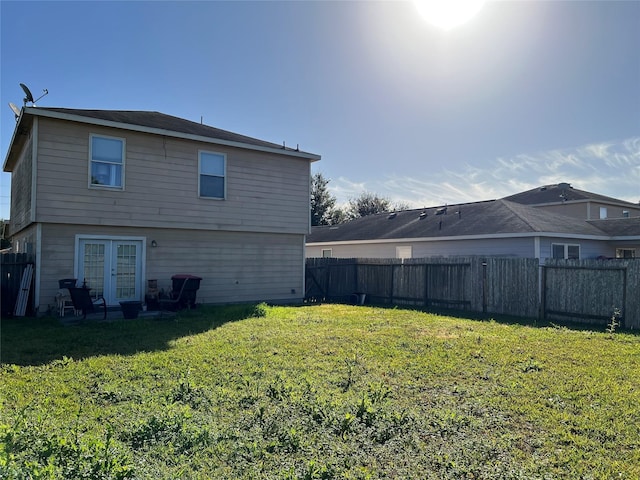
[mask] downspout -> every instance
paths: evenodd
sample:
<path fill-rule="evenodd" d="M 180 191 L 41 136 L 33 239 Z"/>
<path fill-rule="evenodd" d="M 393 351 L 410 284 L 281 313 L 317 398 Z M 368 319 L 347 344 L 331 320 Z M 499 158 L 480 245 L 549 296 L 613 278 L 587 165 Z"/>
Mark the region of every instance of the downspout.
<path fill-rule="evenodd" d="M 32 157 L 31 161 L 32 167 L 31 189 L 30 208 L 30 222 L 36 222 L 36 190 L 37 186 L 38 152 L 38 118 L 36 115 L 33 120 L 32 133 Z"/>
<path fill-rule="evenodd" d="M 36 316 L 38 315 L 40 303 L 40 291 L 41 273 L 42 241 L 42 224 L 38 223 L 36 226 L 36 237 L 35 260 L 34 300 L 35 308 L 35 312 Z"/>
<path fill-rule="evenodd" d="M 37 116 L 34 116 L 32 131 L 32 167 L 31 190 L 31 196 L 30 221 L 35 223 L 37 219 L 36 211 L 37 205 L 36 201 L 38 161 L 38 132 L 39 120 Z M 34 281 L 34 296 L 35 314 L 38 314 L 40 303 L 40 294 L 41 266 L 42 262 L 41 258 L 42 248 L 42 225 L 36 222 L 35 268 Z"/>

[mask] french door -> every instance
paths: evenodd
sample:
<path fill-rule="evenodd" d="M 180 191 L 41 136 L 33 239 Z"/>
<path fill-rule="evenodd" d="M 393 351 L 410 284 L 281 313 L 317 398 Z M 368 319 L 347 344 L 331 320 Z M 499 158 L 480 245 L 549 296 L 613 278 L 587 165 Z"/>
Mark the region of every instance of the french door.
<path fill-rule="evenodd" d="M 108 305 L 117 305 L 119 301 L 142 300 L 143 272 L 143 240 L 104 238 L 79 238 L 77 252 L 77 264 L 78 280 L 81 285 L 84 281 L 90 289 L 93 297 L 103 296 Z"/>

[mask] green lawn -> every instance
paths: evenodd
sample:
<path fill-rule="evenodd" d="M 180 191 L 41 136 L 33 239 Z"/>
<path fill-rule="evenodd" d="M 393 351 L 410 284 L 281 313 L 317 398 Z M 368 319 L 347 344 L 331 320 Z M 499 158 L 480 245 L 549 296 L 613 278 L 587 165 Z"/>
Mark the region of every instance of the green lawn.
<path fill-rule="evenodd" d="M 640 337 L 630 332 L 595 332 L 554 326 L 542 327 L 450 317 L 410 310 L 336 305 L 272 307 L 258 306 L 203 308 L 170 320 L 135 320 L 62 327 L 53 319 L 2 320 L 1 332 L 0 401 L 0 478 L 282 479 L 640 479 Z"/>

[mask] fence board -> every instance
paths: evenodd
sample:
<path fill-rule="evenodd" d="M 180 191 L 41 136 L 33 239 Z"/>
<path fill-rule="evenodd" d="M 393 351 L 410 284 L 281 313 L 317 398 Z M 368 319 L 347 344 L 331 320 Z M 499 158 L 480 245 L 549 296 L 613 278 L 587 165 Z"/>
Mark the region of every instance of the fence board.
<path fill-rule="evenodd" d="M 581 319 L 586 323 L 594 323 L 606 326 L 613 313 L 614 309 L 620 309 L 625 317 L 629 312 L 625 312 L 625 302 L 627 282 L 627 262 L 606 262 L 594 260 L 569 260 L 561 262 L 549 260 L 544 267 L 544 314 L 546 318 L 554 319 L 566 317 L 574 319 Z"/>
<path fill-rule="evenodd" d="M 561 319 L 606 325 L 616 307 L 623 312 L 624 327 L 640 329 L 640 259 L 602 261 L 598 260 L 549 260 L 541 267 L 538 259 L 516 258 L 438 257 L 415 259 L 345 259 L 323 258 L 307 259 L 307 296 L 332 301 L 350 301 L 355 292 L 365 293 L 368 302 L 393 304 L 447 307 L 482 312 L 534 318 L 540 316 L 551 319 Z"/>

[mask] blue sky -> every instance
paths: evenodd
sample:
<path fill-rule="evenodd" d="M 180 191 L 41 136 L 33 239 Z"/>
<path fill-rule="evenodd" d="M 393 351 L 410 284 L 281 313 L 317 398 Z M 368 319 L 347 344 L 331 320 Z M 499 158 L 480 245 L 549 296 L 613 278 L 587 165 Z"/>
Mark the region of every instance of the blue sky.
<path fill-rule="evenodd" d="M 0 123 L 3 162 L 16 123 L 7 102 L 22 105 L 21 82 L 27 84 L 37 99 L 45 88 L 50 92 L 37 105 L 97 109 L 154 110 L 267 140 L 294 146 L 323 156 L 312 168 L 330 178 L 329 189 L 342 203 L 366 190 L 417 207 L 497 198 L 544 184 L 566 181 L 581 189 L 636 202 L 640 201 L 640 1 L 488 2 L 471 22 L 445 33 L 425 22 L 412 2 L 14 2 L 0 1 L 1 35 Z M 0 217 L 8 218 L 10 175 L 3 173 L 0 178 Z"/>

